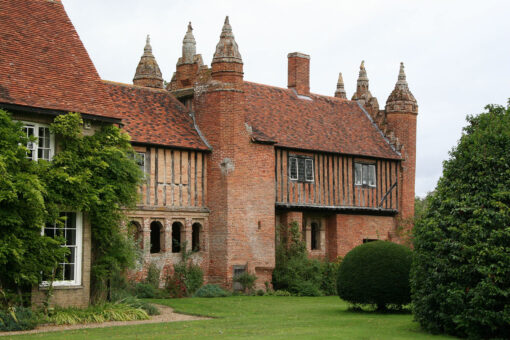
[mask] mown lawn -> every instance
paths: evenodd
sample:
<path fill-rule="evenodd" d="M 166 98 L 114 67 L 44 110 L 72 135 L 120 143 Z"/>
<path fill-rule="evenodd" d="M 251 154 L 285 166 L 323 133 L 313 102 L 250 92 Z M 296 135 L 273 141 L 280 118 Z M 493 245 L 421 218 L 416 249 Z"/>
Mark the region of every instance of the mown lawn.
<path fill-rule="evenodd" d="M 206 339 L 245 338 L 268 339 L 433 339 L 452 339 L 451 337 L 435 336 L 422 332 L 417 323 L 413 322 L 411 314 L 381 314 L 362 312 L 347 312 L 347 304 L 336 297 L 309 298 L 305 297 L 237 297 L 207 299 L 201 298 L 158 300 L 150 300 L 156 303 L 169 305 L 179 312 L 211 316 L 215 319 L 208 320 L 139 325 L 35 334 L 30 336 L 17 336 L 13 339 L 142 339 Z"/>

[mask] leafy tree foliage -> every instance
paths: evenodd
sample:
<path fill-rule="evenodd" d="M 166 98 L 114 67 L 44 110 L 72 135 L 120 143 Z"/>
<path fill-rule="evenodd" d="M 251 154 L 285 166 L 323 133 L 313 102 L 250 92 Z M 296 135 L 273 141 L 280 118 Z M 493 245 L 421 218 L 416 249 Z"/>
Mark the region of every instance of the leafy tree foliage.
<path fill-rule="evenodd" d="M 425 329 L 435 333 L 444 332 L 454 335 L 475 338 L 510 338 L 510 106 L 505 107 L 489 105 L 486 112 L 476 116 L 467 116 L 468 123 L 458 144 L 450 153 L 450 159 L 444 162 L 444 170 L 424 216 L 415 226 L 415 257 L 413 263 L 411 282 L 415 317 Z"/>
<path fill-rule="evenodd" d="M 410 300 L 409 272 L 411 267 L 412 253 L 410 249 L 405 246 L 386 241 L 376 241 L 360 245 L 351 250 L 344 258 L 339 268 L 337 286 L 339 297 L 353 304 L 370 305 L 376 305 L 379 310 L 385 310 L 389 305 L 400 306 L 408 304 Z"/>
<path fill-rule="evenodd" d="M 136 200 L 138 185 L 142 174 L 133 160 L 129 137 L 116 126 L 104 125 L 90 137 L 81 134 L 82 121 L 79 114 L 72 113 L 56 117 L 50 129 L 56 136 L 59 149 L 51 162 L 40 160 L 36 162 L 27 159 L 25 146 L 28 140 L 22 133 L 21 124 L 13 122 L 5 111 L 0 111 L 0 273 L 0 288 L 5 290 L 28 289 L 42 280 L 43 275 L 49 275 L 68 250 L 60 246 L 64 240 L 41 236 L 41 230 L 45 223 L 62 223 L 58 215 L 63 211 L 82 211 L 92 224 L 93 260 L 92 270 L 94 286 L 99 287 L 105 284 L 114 272 L 134 263 L 133 245 L 119 229 L 123 219 L 122 207 L 132 207 Z"/>

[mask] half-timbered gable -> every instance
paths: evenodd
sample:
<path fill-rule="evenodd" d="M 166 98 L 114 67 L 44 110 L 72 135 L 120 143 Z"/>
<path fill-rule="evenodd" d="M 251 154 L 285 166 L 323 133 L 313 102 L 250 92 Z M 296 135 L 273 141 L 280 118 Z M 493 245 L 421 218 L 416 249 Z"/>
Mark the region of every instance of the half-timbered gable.
<path fill-rule="evenodd" d="M 194 259 L 202 264 L 206 268 L 207 231 L 208 226 L 207 191 L 207 156 L 210 150 L 200 135 L 187 109 L 173 96 L 167 91 L 162 89 L 110 82 L 104 81 L 117 112 L 123 116 L 123 128 L 131 137 L 131 141 L 135 152 L 134 156 L 145 176 L 144 182 L 141 186 L 139 202 L 135 210 L 127 212 L 133 232 L 143 250 L 144 264 L 136 273 L 138 278 L 142 278 L 148 265 L 153 262 L 161 269 L 162 275 L 171 271 L 174 263 L 180 260 L 180 249 L 185 243 L 189 249 L 195 250 Z"/>

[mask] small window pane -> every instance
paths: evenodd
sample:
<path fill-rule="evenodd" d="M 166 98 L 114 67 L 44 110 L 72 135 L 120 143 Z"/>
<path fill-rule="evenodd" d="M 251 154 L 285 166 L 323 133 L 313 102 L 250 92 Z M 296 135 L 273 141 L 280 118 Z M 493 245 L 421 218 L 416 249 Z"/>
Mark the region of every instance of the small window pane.
<path fill-rule="evenodd" d="M 301 157 L 299 157 L 298 159 L 297 157 L 298 165 L 298 181 L 302 181 L 301 182 L 305 181 L 305 159 Z"/>
<path fill-rule="evenodd" d="M 306 159 L 305 161 L 306 181 L 312 181 L 314 180 L 313 163 L 313 159 Z"/>
<path fill-rule="evenodd" d="M 368 185 L 368 165 L 364 164 L 362 166 L 362 184 L 364 185 Z"/>
<path fill-rule="evenodd" d="M 297 180 L 298 178 L 298 170 L 297 161 L 296 157 L 290 157 L 289 160 L 289 176 L 291 180 Z"/>
<path fill-rule="evenodd" d="M 74 280 L 74 264 L 64 264 L 64 280 L 68 280 L 69 281 Z"/>
<path fill-rule="evenodd" d="M 76 230 L 74 229 L 67 229 L 66 232 L 66 245 L 76 245 Z"/>
<path fill-rule="evenodd" d="M 355 164 L 355 185 L 361 185 L 362 183 L 362 164 L 356 163 Z"/>
<path fill-rule="evenodd" d="M 376 186 L 376 176 L 375 165 L 369 165 L 369 181 L 368 185 L 371 186 Z"/>

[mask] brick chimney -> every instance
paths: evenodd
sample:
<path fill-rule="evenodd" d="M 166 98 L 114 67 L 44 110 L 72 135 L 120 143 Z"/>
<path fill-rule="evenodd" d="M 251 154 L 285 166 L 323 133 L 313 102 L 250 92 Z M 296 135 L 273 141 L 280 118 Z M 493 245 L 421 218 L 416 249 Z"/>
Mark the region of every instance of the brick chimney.
<path fill-rule="evenodd" d="M 297 52 L 293 52 L 288 54 L 288 89 L 294 89 L 299 95 L 309 95 L 310 91 L 309 82 L 310 56 L 302 53 Z"/>

